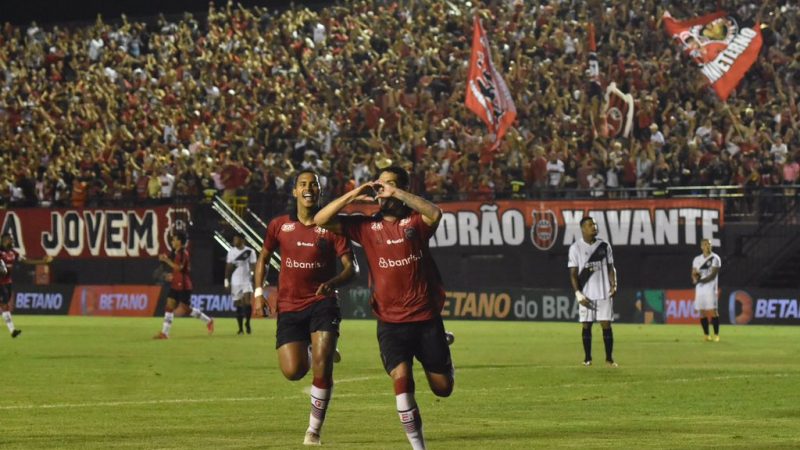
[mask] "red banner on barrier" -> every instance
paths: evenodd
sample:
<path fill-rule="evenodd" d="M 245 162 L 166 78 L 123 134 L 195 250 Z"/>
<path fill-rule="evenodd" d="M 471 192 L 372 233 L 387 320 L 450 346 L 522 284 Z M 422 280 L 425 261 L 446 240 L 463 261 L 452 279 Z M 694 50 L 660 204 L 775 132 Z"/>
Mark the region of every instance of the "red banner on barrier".
<path fill-rule="evenodd" d="M 684 289 L 682 290 L 665 290 L 664 309 L 665 323 L 670 324 L 697 324 L 700 318 L 700 313 L 694 309 L 694 301 L 695 289 Z"/>
<path fill-rule="evenodd" d="M 724 206 L 722 201 L 702 199 L 639 199 L 633 200 L 520 201 L 470 202 L 440 203 L 444 214 L 441 223 L 430 243 L 432 247 L 477 246 L 528 246 L 545 251 L 557 246 L 567 247 L 581 237 L 580 220 L 587 215 L 595 219 L 600 237 L 615 246 L 657 246 L 698 245 L 701 239 L 710 239 L 715 247 L 719 245 L 720 230 L 723 225 Z M 347 212 L 371 214 L 376 209 L 373 205 L 351 205 Z"/>
<path fill-rule="evenodd" d="M 78 285 L 74 289 L 69 311 L 69 315 L 112 316 L 141 317 L 153 317 L 161 292 L 161 286 L 141 285 Z"/>
<path fill-rule="evenodd" d="M 184 208 L 160 206 L 149 208 L 115 209 L 25 209 L 0 211 L 1 233 L 9 232 L 14 238 L 15 250 L 31 258 L 39 258 L 45 255 L 56 257 L 87 258 L 96 257 L 155 257 L 169 248 L 169 235 L 174 230 L 185 230 L 191 220 L 190 210 Z"/>

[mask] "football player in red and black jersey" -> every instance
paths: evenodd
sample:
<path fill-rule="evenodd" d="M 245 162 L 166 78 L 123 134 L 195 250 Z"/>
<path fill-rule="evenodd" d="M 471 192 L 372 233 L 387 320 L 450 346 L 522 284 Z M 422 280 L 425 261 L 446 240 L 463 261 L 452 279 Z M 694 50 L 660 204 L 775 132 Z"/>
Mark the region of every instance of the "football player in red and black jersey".
<path fill-rule="evenodd" d="M 15 327 L 12 318 L 9 306 L 12 298 L 13 291 L 12 282 L 13 284 L 12 272 L 17 263 L 36 264 L 47 264 L 53 260 L 49 255 L 40 260 L 28 260 L 14 249 L 12 235 L 8 232 L 3 234 L 0 240 L 0 312 L 4 321 L 10 332 L 13 339 L 21 334 L 21 330 Z"/>
<path fill-rule="evenodd" d="M 304 440 L 304 445 L 319 445 L 321 431 L 333 386 L 333 363 L 335 358 L 341 315 L 335 288 L 351 280 L 355 272 L 351 247 L 348 240 L 316 225 L 312 219 L 318 208 L 320 189 L 318 175 L 312 171 L 304 170 L 297 174 L 293 191 L 296 202 L 296 211 L 273 219 L 269 224 L 264 242 L 255 270 L 255 296 L 260 303 L 265 304 L 262 287 L 265 275 L 265 266 L 273 252 L 280 249 L 281 267 L 278 281 L 276 346 L 281 370 L 286 378 L 293 381 L 303 378 L 311 367 L 313 375 L 309 423 Z M 337 274 L 337 257 L 343 269 Z"/>
<path fill-rule="evenodd" d="M 414 357 L 422 364 L 430 387 L 434 394 L 441 397 L 448 397 L 454 388 L 453 366 L 441 315 L 445 294 L 439 272 L 429 250 L 428 241 L 433 235 L 442 217 L 442 212 L 438 206 L 405 190 L 409 184 L 409 174 L 401 167 L 390 166 L 381 171 L 376 181 L 362 185 L 331 202 L 316 214 L 315 220 L 320 226 L 347 237 L 363 246 L 369 265 L 370 284 L 373 290 L 371 304 L 378 321 L 377 325 L 379 345 L 384 368 L 394 381 L 397 410 L 413 449 L 425 449 L 421 417 L 414 396 L 415 387 L 412 368 Z M 350 216 L 336 215 L 345 207 L 354 201 L 378 201 L 381 210 L 373 216 Z"/>
<path fill-rule="evenodd" d="M 191 267 L 190 254 L 186 245 L 187 237 L 185 233 L 180 231 L 173 234 L 171 240 L 172 251 L 171 255 L 161 254 L 158 259 L 173 270 L 169 276 L 170 284 L 170 289 L 167 295 L 167 303 L 165 309 L 165 314 L 161 332 L 154 337 L 154 339 L 168 339 L 174 317 L 174 312 L 180 302 L 190 309 L 190 316 L 202 320 L 206 325 L 209 334 L 214 333 L 214 320 L 199 309 L 191 306 L 191 295 L 193 287 L 191 276 Z"/>

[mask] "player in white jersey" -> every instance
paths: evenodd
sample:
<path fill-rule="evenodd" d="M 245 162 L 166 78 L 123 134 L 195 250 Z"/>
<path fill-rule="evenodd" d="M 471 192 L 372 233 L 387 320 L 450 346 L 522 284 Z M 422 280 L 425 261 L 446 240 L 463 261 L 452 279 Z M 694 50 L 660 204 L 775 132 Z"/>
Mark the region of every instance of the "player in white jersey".
<path fill-rule="evenodd" d="M 695 257 L 692 264 L 691 278 L 695 288 L 695 296 L 694 309 L 702 314 L 700 321 L 706 341 L 712 341 L 719 342 L 718 287 L 718 275 L 721 264 L 721 258 L 711 250 L 711 242 L 707 239 L 702 239 L 701 244 L 702 254 Z M 713 324 L 714 336 L 709 336 L 709 321 Z"/>
<path fill-rule="evenodd" d="M 592 217 L 584 217 L 580 222 L 582 237 L 572 244 L 569 249 L 568 260 L 571 281 L 579 307 L 579 320 L 582 324 L 582 336 L 585 355 L 583 364 L 589 367 L 592 363 L 592 356 L 591 352 L 592 338 L 591 330 L 593 322 L 599 321 L 602 328 L 607 364 L 612 367 L 617 367 L 612 355 L 613 347 L 613 334 L 611 324 L 613 317 L 613 298 L 617 290 L 617 280 L 612 251 L 610 244 L 597 238 L 598 228 Z"/>
<path fill-rule="evenodd" d="M 257 261 L 257 253 L 251 248 L 246 246 L 242 234 L 237 232 L 233 237 L 232 246 L 228 252 L 226 259 L 225 280 L 225 287 L 230 288 L 231 296 L 237 311 L 238 334 L 242 336 L 244 321 L 247 334 L 251 334 L 250 320 L 252 313 L 252 303 L 253 287 L 251 281 L 252 277 L 251 273 Z"/>

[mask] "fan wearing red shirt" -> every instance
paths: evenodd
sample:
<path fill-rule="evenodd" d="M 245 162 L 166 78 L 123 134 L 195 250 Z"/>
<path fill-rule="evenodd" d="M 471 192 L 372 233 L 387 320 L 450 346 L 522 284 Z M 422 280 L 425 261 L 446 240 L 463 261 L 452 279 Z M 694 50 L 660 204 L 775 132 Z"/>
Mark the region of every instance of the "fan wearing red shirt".
<path fill-rule="evenodd" d="M 206 325 L 209 335 L 214 333 L 214 321 L 199 309 L 191 306 L 191 295 L 193 286 L 190 274 L 191 270 L 190 253 L 186 247 L 187 237 L 184 232 L 175 232 L 172 236 L 171 241 L 172 251 L 171 255 L 161 254 L 158 259 L 173 270 L 169 277 L 170 283 L 170 289 L 168 293 L 164 319 L 161 332 L 154 337 L 154 339 L 168 339 L 174 317 L 174 312 L 180 302 L 184 304 L 190 309 L 190 316 L 202 320 Z"/>
<path fill-rule="evenodd" d="M 371 306 L 378 319 L 377 330 L 380 351 L 385 370 L 393 378 L 398 414 L 413 449 L 425 449 L 425 444 L 420 413 L 414 397 L 415 386 L 412 368 L 414 357 L 422 364 L 432 392 L 439 397 L 449 397 L 454 387 L 453 366 L 441 315 L 445 294 L 438 270 L 429 250 L 428 242 L 434 233 L 442 217 L 442 212 L 436 205 L 407 191 L 409 180 L 408 173 L 400 167 L 392 166 L 382 170 L 376 181 L 364 184 L 331 202 L 316 214 L 315 220 L 320 226 L 347 237 L 363 246 L 368 262 L 372 291 Z M 341 216 L 337 214 L 353 201 L 377 201 L 381 210 L 373 216 Z"/>
<path fill-rule="evenodd" d="M 355 273 L 351 246 L 348 240 L 316 225 L 313 219 L 319 203 L 320 187 L 318 175 L 310 170 L 301 170 L 295 178 L 293 194 L 296 199 L 296 211 L 273 219 L 268 225 L 265 239 L 255 270 L 255 298 L 266 305 L 262 288 L 265 277 L 265 267 L 273 252 L 280 249 L 281 265 L 278 282 L 276 347 L 281 369 L 286 378 L 293 381 L 301 380 L 311 368 L 313 374 L 309 422 L 303 445 L 320 445 L 320 434 L 332 393 L 333 381 L 333 363 L 338 360 L 337 344 L 341 314 L 335 288 L 351 280 Z M 337 257 L 341 261 L 342 269 L 337 275 Z"/>
<path fill-rule="evenodd" d="M 14 241 L 11 233 L 5 232 L 0 240 L 0 313 L 13 339 L 21 334 L 22 330 L 15 328 L 10 311 L 9 305 L 13 297 L 13 286 L 12 271 L 17 263 L 36 264 L 47 264 L 53 260 L 49 255 L 40 260 L 27 260 L 14 249 Z"/>

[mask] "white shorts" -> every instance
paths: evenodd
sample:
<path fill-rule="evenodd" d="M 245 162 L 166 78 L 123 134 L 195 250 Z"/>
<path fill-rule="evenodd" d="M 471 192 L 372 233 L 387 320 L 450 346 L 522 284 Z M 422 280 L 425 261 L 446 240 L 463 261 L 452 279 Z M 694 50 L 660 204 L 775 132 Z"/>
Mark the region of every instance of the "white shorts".
<path fill-rule="evenodd" d="M 239 285 L 235 284 L 231 286 L 231 295 L 232 301 L 236 302 L 241 299 L 246 295 L 253 292 L 252 284 L 243 284 Z"/>
<path fill-rule="evenodd" d="M 613 299 L 602 299 L 598 300 L 589 300 L 592 304 L 592 308 L 588 308 L 582 305 L 579 305 L 579 322 L 613 321 Z"/>
<path fill-rule="evenodd" d="M 710 310 L 717 310 L 718 304 L 717 295 L 714 293 L 696 293 L 695 297 L 694 306 L 695 311 Z"/>

